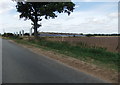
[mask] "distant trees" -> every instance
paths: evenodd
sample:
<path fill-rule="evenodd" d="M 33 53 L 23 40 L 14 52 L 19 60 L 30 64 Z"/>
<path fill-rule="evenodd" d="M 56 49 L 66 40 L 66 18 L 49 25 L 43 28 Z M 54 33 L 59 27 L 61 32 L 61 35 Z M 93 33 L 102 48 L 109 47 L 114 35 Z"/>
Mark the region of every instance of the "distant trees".
<path fill-rule="evenodd" d="M 38 22 L 41 21 L 42 21 L 42 17 L 40 16 L 44 16 L 45 19 L 48 19 L 57 17 L 57 13 L 63 13 L 63 12 L 68 14 L 69 16 L 71 12 L 73 12 L 75 4 L 71 2 L 53 2 L 55 3 L 51 2 L 27 2 L 23 1 L 21 2 L 17 2 L 16 8 L 19 13 L 21 13 L 20 16 L 20 18 L 25 18 L 25 20 L 29 19 L 33 22 L 32 23 L 34 30 L 34 36 L 36 37 L 38 36 L 37 27 L 38 29 L 41 25 L 42 24 Z"/>
<path fill-rule="evenodd" d="M 25 33 L 24 36 L 29 36 L 30 34 L 29 33 Z"/>
<path fill-rule="evenodd" d="M 92 37 L 97 36 L 120 36 L 120 34 L 82 34 L 84 33 L 80 34 L 74 34 L 76 33 L 72 34 L 71 33 L 69 34 L 74 36 L 72 37 L 80 37 L 76 35 L 83 35 L 89 37 L 91 37 L 94 36 Z M 15 37 L 15 36 L 19 37 L 19 33 L 18 35 L 11 33 L 5 33 L 0 35 L 3 35 L 1 36 L 8 37 Z M 24 36 L 29 36 L 29 33 L 24 33 Z M 63 35 L 70 35 L 67 33 L 62 33 L 60 34 Z M 48 34 L 56 34 L 56 35 L 61 33 L 50 33 Z M 34 35 L 34 33 L 31 34 Z M 44 34 L 45 34 L 45 33 L 44 32 Z"/>
<path fill-rule="evenodd" d="M 120 34 L 87 34 L 85 35 L 89 37 L 94 36 L 120 36 Z"/>
<path fill-rule="evenodd" d="M 8 37 L 13 37 L 15 35 L 12 33 L 5 33 L 1 36 Z"/>

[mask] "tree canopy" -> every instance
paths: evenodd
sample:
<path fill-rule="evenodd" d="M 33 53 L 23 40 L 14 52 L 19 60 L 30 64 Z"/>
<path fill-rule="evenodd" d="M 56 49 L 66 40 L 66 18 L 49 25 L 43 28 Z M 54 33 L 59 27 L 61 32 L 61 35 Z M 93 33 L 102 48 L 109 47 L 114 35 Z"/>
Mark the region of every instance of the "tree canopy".
<path fill-rule="evenodd" d="M 41 24 L 37 22 L 42 21 L 42 16 L 46 17 L 45 18 L 45 19 L 49 19 L 51 18 L 53 19 L 58 16 L 56 15 L 59 13 L 67 13 L 69 16 L 71 12 L 73 12 L 75 4 L 72 2 L 27 2 L 23 1 L 21 2 L 17 2 L 16 8 L 17 10 L 20 14 L 20 18 L 24 18 L 25 20 L 29 20 L 29 19 L 33 22 L 32 24 L 34 28 L 34 33 L 36 37 L 37 35 L 37 27 L 38 29 L 41 25 Z"/>

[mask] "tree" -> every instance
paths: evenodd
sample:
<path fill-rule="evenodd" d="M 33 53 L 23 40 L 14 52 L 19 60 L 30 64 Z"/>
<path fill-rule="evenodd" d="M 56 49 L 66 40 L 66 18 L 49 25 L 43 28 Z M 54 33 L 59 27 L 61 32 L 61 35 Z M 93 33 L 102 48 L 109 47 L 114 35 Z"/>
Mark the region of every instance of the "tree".
<path fill-rule="evenodd" d="M 12 33 L 5 33 L 1 36 L 8 37 L 13 37 L 15 35 Z"/>
<path fill-rule="evenodd" d="M 45 19 L 49 19 L 51 18 L 53 19 L 58 16 L 56 15 L 59 13 L 67 13 L 69 16 L 71 12 L 73 12 L 75 4 L 71 2 L 27 2 L 23 1 L 21 2 L 17 2 L 17 6 L 16 4 L 17 13 L 18 12 L 22 13 L 20 14 L 20 18 L 25 18 L 25 20 L 29 19 L 33 22 L 32 23 L 34 30 L 34 35 L 37 39 L 38 34 L 37 30 L 41 25 L 42 24 L 38 22 L 41 21 L 42 21 L 42 15 L 43 17 L 44 15 Z"/>

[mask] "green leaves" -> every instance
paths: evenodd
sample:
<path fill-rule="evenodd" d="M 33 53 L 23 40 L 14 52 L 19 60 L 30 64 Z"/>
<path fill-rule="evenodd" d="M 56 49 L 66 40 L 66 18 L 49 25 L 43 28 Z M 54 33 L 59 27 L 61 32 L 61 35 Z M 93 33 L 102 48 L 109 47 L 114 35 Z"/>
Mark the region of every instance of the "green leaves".
<path fill-rule="evenodd" d="M 63 13 L 68 13 L 69 16 L 71 12 L 73 12 L 75 4 L 71 2 L 53 2 L 55 3 L 51 2 L 17 2 L 16 9 L 17 7 L 17 11 L 21 13 L 20 16 L 20 18 L 25 18 L 25 20 L 30 19 L 34 22 L 35 20 L 35 16 L 37 16 L 38 20 L 39 21 L 43 20 L 41 18 L 41 16 L 45 16 L 45 19 L 53 18 L 53 19 L 58 16 L 54 13 L 56 12 L 61 13 L 65 12 Z M 35 14 L 36 11 L 37 14 Z"/>

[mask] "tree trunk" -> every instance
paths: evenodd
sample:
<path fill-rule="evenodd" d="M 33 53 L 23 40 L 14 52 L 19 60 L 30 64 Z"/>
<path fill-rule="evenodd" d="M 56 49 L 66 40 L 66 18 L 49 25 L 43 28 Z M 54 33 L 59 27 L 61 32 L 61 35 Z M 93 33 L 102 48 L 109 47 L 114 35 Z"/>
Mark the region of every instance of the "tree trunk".
<path fill-rule="evenodd" d="M 37 16 L 35 16 L 34 29 L 34 35 L 35 39 L 38 39 L 38 34 L 37 27 L 38 29 L 37 25 L 38 23 Z"/>
<path fill-rule="evenodd" d="M 35 39 L 38 39 L 38 30 L 37 32 L 38 25 L 37 27 L 38 23 L 37 11 L 35 7 L 35 15 L 34 28 L 34 35 Z"/>
<path fill-rule="evenodd" d="M 37 25 L 34 25 L 34 35 L 35 39 L 38 39 L 38 34 L 37 29 Z"/>

